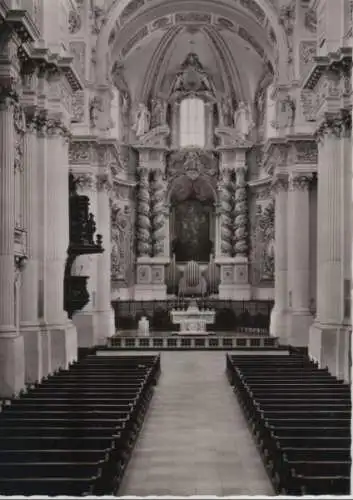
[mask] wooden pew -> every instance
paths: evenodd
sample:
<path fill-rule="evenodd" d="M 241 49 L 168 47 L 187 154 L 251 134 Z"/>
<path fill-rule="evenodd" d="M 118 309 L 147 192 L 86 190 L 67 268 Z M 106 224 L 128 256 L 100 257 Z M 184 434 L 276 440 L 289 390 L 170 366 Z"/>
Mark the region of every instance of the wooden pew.
<path fill-rule="evenodd" d="M 99 476 L 100 474 L 99 470 L 104 466 L 104 462 L 74 462 L 33 462 L 32 463 L 24 462 L 2 463 L 0 469 L 0 480 L 6 478 L 24 478 L 53 478 L 59 477 L 82 478 L 87 478 L 88 480 Z"/>
<path fill-rule="evenodd" d="M 86 449 L 91 450 L 106 450 L 111 448 L 113 446 L 118 448 L 122 437 L 118 434 L 105 438 L 97 437 L 93 436 L 75 439 L 70 437 L 64 437 L 60 438 L 55 436 L 51 437 L 43 437 L 38 440 L 38 437 L 23 437 L 19 436 L 9 437 L 2 437 L 1 442 L 2 449 L 15 450 L 24 450 L 27 446 L 30 449 L 35 449 L 35 445 L 39 445 L 41 449 L 71 449 L 69 448 L 84 450 Z"/>
<path fill-rule="evenodd" d="M 94 486 L 96 479 L 94 478 L 71 478 L 70 476 L 67 478 L 16 478 L 16 480 L 9 478 L 2 478 L 0 481 L 0 494 L 8 496 L 23 496 L 21 495 L 32 496 L 40 495 L 49 496 L 53 496 L 68 495 L 69 491 L 71 496 L 84 496 L 94 494 Z"/>
<path fill-rule="evenodd" d="M 96 463 L 102 461 L 107 461 L 109 458 L 109 451 L 103 450 L 60 450 L 56 449 L 44 450 L 39 449 L 29 450 L 30 449 L 22 450 L 6 450 L 0 449 L 0 464 L 4 463 L 29 462 L 27 463 L 38 462 L 62 462 L 68 462 L 72 461 L 76 463 L 85 462 L 92 462 Z"/>

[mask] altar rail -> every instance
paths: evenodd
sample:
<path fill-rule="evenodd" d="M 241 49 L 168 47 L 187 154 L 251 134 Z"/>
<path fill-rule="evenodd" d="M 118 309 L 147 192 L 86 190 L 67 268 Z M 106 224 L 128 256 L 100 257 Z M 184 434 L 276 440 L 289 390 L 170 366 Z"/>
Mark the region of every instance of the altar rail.
<path fill-rule="evenodd" d="M 212 309 L 216 310 L 215 324 L 208 327 L 209 331 L 222 332 L 245 332 L 249 329 L 254 329 L 261 333 L 265 333 L 269 332 L 270 316 L 271 310 L 273 306 L 273 301 L 267 300 L 238 301 L 209 299 L 199 299 L 197 302 L 199 309 Z M 132 330 L 137 329 L 139 319 L 143 316 L 147 317 L 150 323 L 150 327 L 151 331 L 165 331 L 171 332 L 175 330 L 175 326 L 171 321 L 169 312 L 173 309 L 187 309 L 190 301 L 186 300 L 170 299 L 169 300 L 143 301 L 113 301 L 112 303 L 115 313 L 115 326 L 117 330 Z"/>
<path fill-rule="evenodd" d="M 246 349 L 266 349 L 273 348 L 275 349 L 279 347 L 279 342 L 277 337 L 251 337 L 211 336 L 189 337 L 178 336 L 172 337 L 125 337 L 120 335 L 112 337 L 108 340 L 108 347 L 123 349 L 139 349 L 143 350 L 154 349 L 164 349 L 168 350 L 179 349 L 206 349 L 213 350 Z"/>

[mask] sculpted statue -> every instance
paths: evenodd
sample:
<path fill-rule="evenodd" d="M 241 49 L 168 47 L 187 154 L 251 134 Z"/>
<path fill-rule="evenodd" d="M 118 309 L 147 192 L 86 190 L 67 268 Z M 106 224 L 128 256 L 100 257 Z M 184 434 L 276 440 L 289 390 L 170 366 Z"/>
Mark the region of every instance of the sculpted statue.
<path fill-rule="evenodd" d="M 222 96 L 220 103 L 220 107 L 219 120 L 221 126 L 223 126 L 227 127 L 231 125 L 231 121 L 232 107 L 231 101 L 228 97 Z"/>
<path fill-rule="evenodd" d="M 152 118 L 151 116 L 152 127 L 155 127 L 160 125 L 164 125 L 166 120 L 166 104 L 164 100 L 160 98 L 156 98 L 152 100 Z"/>
<path fill-rule="evenodd" d="M 130 102 L 130 97 L 128 92 L 127 91 L 123 91 L 122 93 L 121 91 L 121 101 L 122 105 L 121 110 L 123 115 L 126 116 L 129 110 Z"/>
<path fill-rule="evenodd" d="M 96 127 L 98 122 L 99 114 L 99 113 L 103 112 L 103 106 L 102 99 L 96 96 L 90 100 L 89 107 L 89 113 L 90 123 L 91 127 Z"/>
<path fill-rule="evenodd" d="M 234 113 L 234 127 L 240 136 L 244 138 L 248 135 L 253 127 L 253 124 L 249 105 L 245 104 L 244 102 L 240 102 L 237 108 Z"/>
<path fill-rule="evenodd" d="M 132 128 L 135 132 L 137 137 L 140 137 L 149 131 L 150 125 L 150 119 L 151 117 L 146 105 L 143 103 L 139 103 L 137 111 L 135 117 L 135 122 Z"/>
<path fill-rule="evenodd" d="M 174 91 L 179 91 L 184 89 L 184 80 L 183 73 L 181 73 L 177 75 L 173 88 Z"/>

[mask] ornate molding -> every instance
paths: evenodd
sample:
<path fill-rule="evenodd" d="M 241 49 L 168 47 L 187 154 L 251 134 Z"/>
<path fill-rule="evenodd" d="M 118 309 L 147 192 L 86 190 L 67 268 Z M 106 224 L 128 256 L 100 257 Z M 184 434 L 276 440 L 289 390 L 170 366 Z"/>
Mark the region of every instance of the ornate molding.
<path fill-rule="evenodd" d="M 216 137 L 220 140 L 221 146 L 217 147 L 217 150 L 221 151 L 225 148 L 240 149 L 250 149 L 253 147 L 254 143 L 240 135 L 234 128 L 226 127 L 219 127 L 215 129 L 215 133 Z"/>
<path fill-rule="evenodd" d="M 289 179 L 289 187 L 288 185 L 290 191 L 307 191 L 310 189 L 313 178 L 313 176 L 308 174 L 304 174 L 295 173 L 290 174 Z"/>
<path fill-rule="evenodd" d="M 320 125 L 315 134 L 317 140 L 320 141 L 327 135 L 330 134 L 338 138 L 346 137 L 350 137 L 352 128 L 352 112 L 347 110 L 342 110 L 337 113 L 326 113 Z"/>
<path fill-rule="evenodd" d="M 96 181 L 96 187 L 97 191 L 104 191 L 108 192 L 112 189 L 112 185 L 111 180 L 109 173 L 99 173 L 101 174 L 97 174 Z"/>
<path fill-rule="evenodd" d="M 275 175 L 273 178 L 271 186 L 272 192 L 275 194 L 282 192 L 287 192 L 289 188 L 289 183 L 288 176 L 286 175 Z"/>
<path fill-rule="evenodd" d="M 201 150 L 195 149 L 196 150 L 179 151 L 172 153 L 169 157 L 167 163 L 167 174 L 169 179 L 173 179 L 185 175 L 194 181 L 202 175 L 214 179 L 218 173 L 218 167 L 217 160 L 213 154 Z"/>
<path fill-rule="evenodd" d="M 77 189 L 82 191 L 89 190 L 94 190 L 96 187 L 96 180 L 94 174 L 90 173 L 79 173 L 73 172 L 71 169 L 71 175 L 72 173 L 73 180 Z"/>

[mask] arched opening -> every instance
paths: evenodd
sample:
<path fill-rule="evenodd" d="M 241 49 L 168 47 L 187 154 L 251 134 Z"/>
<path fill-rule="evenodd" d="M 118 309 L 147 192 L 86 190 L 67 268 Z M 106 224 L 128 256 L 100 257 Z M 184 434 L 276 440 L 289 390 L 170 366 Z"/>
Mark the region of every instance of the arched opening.
<path fill-rule="evenodd" d="M 182 100 L 180 106 L 180 128 L 179 132 L 180 136 L 180 148 L 193 147 L 205 148 L 205 105 L 202 99 L 193 97 L 189 97 Z"/>

